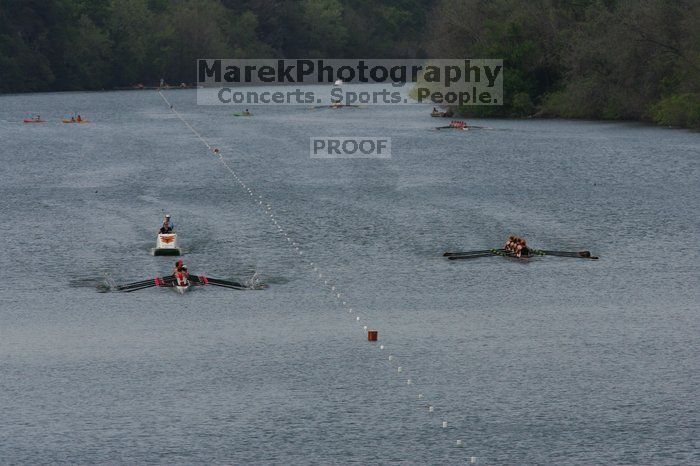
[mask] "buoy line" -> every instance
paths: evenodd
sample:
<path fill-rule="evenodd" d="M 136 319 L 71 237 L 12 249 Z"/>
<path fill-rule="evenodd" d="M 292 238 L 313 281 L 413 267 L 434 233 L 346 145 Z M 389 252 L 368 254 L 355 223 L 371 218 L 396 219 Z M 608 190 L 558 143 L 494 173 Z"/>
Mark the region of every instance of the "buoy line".
<path fill-rule="evenodd" d="M 322 272 L 316 263 L 306 258 L 298 242 L 291 238 L 284 227 L 277 221 L 270 204 L 264 201 L 262 195 L 256 194 L 238 175 L 223 156 L 220 150 L 212 145 L 180 114 L 163 94 L 159 88 L 157 92 L 172 112 L 207 148 L 216 157 L 239 185 L 253 200 L 256 205 L 263 210 L 277 230 L 283 237 L 302 262 L 309 266 L 313 272 L 313 276 L 319 280 L 322 286 L 330 292 L 341 307 L 347 310 L 348 314 L 354 317 L 354 322 L 359 325 L 365 335 L 371 328 L 360 318 L 362 317 L 349 303 L 346 297 L 327 275 Z M 406 386 L 415 387 L 415 380 L 406 374 L 406 370 L 384 344 L 378 346 L 380 352 L 387 354 L 382 359 L 388 362 L 394 372 L 404 380 Z M 423 392 L 417 391 L 414 398 L 422 404 L 425 412 L 432 417 L 436 409 L 433 403 L 429 402 Z M 436 425 L 442 429 L 449 429 L 450 424 L 447 419 L 443 418 L 440 423 Z M 462 439 L 455 439 L 453 446 L 460 447 L 464 446 Z M 469 464 L 476 464 L 477 456 L 469 456 Z M 376 330 L 374 335 L 376 339 Z"/>

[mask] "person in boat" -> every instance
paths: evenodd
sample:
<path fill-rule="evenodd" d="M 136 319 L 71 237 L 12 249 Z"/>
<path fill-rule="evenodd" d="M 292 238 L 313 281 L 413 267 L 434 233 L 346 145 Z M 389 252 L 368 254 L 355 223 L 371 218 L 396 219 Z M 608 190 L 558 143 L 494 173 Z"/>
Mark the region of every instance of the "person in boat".
<path fill-rule="evenodd" d="M 37 122 L 41 121 L 41 119 L 40 115 L 36 115 L 34 118 L 34 121 L 38 121 Z"/>
<path fill-rule="evenodd" d="M 82 121 L 82 117 L 78 114 L 76 117 L 75 121 L 80 122 Z"/>
<path fill-rule="evenodd" d="M 178 260 L 175 265 L 172 275 L 175 276 L 179 273 L 181 273 L 186 277 L 188 274 L 188 270 L 186 265 L 184 264 L 182 260 Z"/>
<path fill-rule="evenodd" d="M 503 249 L 507 251 L 511 251 L 512 250 L 512 246 L 514 242 L 515 238 L 513 235 L 510 235 L 503 248 Z"/>
<path fill-rule="evenodd" d="M 159 231 L 160 234 L 168 234 L 173 232 L 174 230 L 174 226 L 171 222 L 170 217 L 170 215 L 165 215 L 163 223 Z"/>
<path fill-rule="evenodd" d="M 529 253 L 529 249 L 526 244 L 525 240 L 519 237 L 511 235 L 506 243 L 504 247 L 505 250 L 513 254 L 517 257 L 521 257 L 523 254 L 528 255 Z"/>

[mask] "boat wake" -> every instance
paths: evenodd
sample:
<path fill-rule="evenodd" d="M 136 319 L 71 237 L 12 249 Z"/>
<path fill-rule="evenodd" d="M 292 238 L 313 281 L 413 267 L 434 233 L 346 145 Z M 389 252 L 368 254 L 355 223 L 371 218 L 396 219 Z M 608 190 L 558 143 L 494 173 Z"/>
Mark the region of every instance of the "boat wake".
<path fill-rule="evenodd" d="M 245 280 L 244 283 L 247 288 L 253 289 L 257 289 L 266 288 L 267 286 L 261 282 L 261 277 L 259 272 L 255 271 L 252 276 Z"/>
<path fill-rule="evenodd" d="M 117 284 L 105 273 L 104 277 L 90 278 L 77 278 L 69 280 L 69 286 L 76 288 L 95 288 L 98 292 L 102 293 L 106 293 L 114 290 Z"/>

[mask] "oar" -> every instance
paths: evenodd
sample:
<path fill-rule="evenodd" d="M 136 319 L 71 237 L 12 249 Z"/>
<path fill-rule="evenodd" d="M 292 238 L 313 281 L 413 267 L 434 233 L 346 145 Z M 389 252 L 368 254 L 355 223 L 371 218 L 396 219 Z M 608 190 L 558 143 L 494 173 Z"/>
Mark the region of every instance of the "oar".
<path fill-rule="evenodd" d="M 118 285 L 115 290 L 122 291 L 126 291 L 126 292 L 139 290 L 141 289 L 154 287 L 158 286 L 155 280 L 152 280 L 144 282 L 138 282 L 122 285 Z"/>
<path fill-rule="evenodd" d="M 208 285 L 219 286 L 228 288 L 242 290 L 249 288 L 240 283 L 236 282 L 218 279 L 206 277 L 207 276 L 195 276 L 189 278 L 194 284 L 203 285 Z"/>
<path fill-rule="evenodd" d="M 149 279 L 147 280 L 146 280 L 130 283 L 124 285 L 120 285 L 120 286 L 124 287 L 139 286 L 137 285 L 148 284 L 153 284 L 155 283 L 155 279 Z"/>
<path fill-rule="evenodd" d="M 141 289 L 159 286 L 172 286 L 173 280 L 173 276 L 168 276 L 166 277 L 158 277 L 153 279 L 140 281 L 127 284 L 123 285 L 119 285 L 115 288 L 119 291 L 133 291 Z"/>
<path fill-rule="evenodd" d="M 448 256 L 448 260 L 452 260 L 471 259 L 491 256 L 498 255 L 498 253 L 488 252 L 486 253 L 476 254 L 462 255 Z"/>
<path fill-rule="evenodd" d="M 231 281 L 212 278 L 202 276 L 198 278 L 204 281 L 204 284 L 212 285 L 217 286 L 234 289 L 240 290 L 257 289 L 263 289 L 268 287 L 264 284 L 252 286 L 247 286 L 238 282 Z"/>
<path fill-rule="evenodd" d="M 148 288 L 156 287 L 155 283 L 151 283 L 151 284 L 142 285 L 137 287 L 127 287 L 119 286 L 118 285 L 117 290 L 123 292 L 131 292 L 140 290 Z"/>
<path fill-rule="evenodd" d="M 561 251 L 539 250 L 533 250 L 532 252 L 536 254 L 563 257 L 582 258 L 596 260 L 599 258 L 591 255 L 590 251 L 585 250 L 583 251 Z"/>
<path fill-rule="evenodd" d="M 486 254 L 493 253 L 498 251 L 502 251 L 503 250 L 495 249 L 491 249 L 487 250 L 478 250 L 474 251 L 456 252 L 445 252 L 443 255 L 444 257 L 455 256 L 469 255 L 476 254 Z"/>

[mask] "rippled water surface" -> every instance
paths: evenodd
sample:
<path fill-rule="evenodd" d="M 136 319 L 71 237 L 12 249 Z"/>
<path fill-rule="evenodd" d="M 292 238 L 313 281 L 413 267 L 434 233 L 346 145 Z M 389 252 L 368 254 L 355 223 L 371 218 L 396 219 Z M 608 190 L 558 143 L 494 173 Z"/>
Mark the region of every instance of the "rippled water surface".
<path fill-rule="evenodd" d="M 287 107 L 258 107 L 253 118 L 234 118 L 232 108 L 196 106 L 194 91 L 168 91 L 166 96 L 190 123 L 221 152 L 242 180 L 271 205 L 276 219 L 324 274 L 322 279 L 296 254 L 262 209 L 174 115 L 155 91 L 44 94 L 0 97 L 0 267 L 0 463 L 248 463 L 278 464 L 393 463 L 456 464 L 475 457 L 479 464 L 700 463 L 698 385 L 700 381 L 698 248 L 699 134 L 633 124 L 534 120 L 474 122 L 496 129 L 466 132 L 429 130 L 445 121 L 429 118 L 429 108 L 409 106 L 330 110 Z M 257 272 L 271 288 L 253 293 L 206 287 L 181 296 L 167 289 L 148 289 L 134 293 L 100 292 L 106 282 L 124 283 L 169 273 L 173 260 L 149 255 L 163 212 L 173 214 L 191 272 L 242 281 Z M 393 153 L 391 160 L 318 160 L 309 158 L 309 136 L 391 136 Z M 543 249 L 591 250 L 600 261 L 547 257 L 518 262 L 497 257 L 451 262 L 441 252 L 496 247 L 512 232 Z M 57 121 L 74 110 L 82 113 L 91 123 L 65 126 Z M 19 122 L 30 110 L 50 120 L 41 126 Z M 365 341 L 364 324 L 380 331 L 377 344 Z M 343 295 L 339 300 L 322 284 L 325 278 Z"/>

